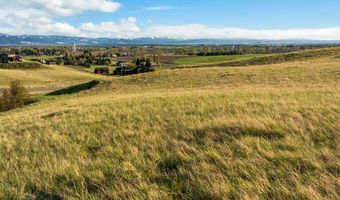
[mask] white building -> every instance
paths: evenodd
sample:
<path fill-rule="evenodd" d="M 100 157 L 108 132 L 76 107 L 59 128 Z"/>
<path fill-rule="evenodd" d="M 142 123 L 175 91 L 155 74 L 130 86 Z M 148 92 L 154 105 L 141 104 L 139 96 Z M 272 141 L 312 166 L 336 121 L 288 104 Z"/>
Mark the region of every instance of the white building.
<path fill-rule="evenodd" d="M 75 43 L 73 43 L 73 48 L 72 49 L 73 53 L 76 53 L 77 48 Z"/>

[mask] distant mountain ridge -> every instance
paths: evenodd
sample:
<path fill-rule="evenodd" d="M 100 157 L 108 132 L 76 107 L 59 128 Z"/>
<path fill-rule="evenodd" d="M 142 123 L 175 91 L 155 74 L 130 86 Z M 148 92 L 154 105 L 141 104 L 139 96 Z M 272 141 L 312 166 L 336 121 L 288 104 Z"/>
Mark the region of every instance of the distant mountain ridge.
<path fill-rule="evenodd" d="M 0 46 L 13 45 L 21 46 L 40 45 L 70 45 L 74 43 L 78 45 L 91 45 L 95 46 L 114 45 L 223 45 L 221 44 L 230 45 L 242 44 L 246 45 L 267 44 L 332 44 L 340 44 L 340 41 L 332 41 L 310 40 L 267 40 L 245 39 L 181 39 L 159 38 L 141 38 L 131 39 L 109 38 L 91 38 L 81 37 L 59 36 L 26 35 L 12 35 L 4 34 L 0 33 Z"/>

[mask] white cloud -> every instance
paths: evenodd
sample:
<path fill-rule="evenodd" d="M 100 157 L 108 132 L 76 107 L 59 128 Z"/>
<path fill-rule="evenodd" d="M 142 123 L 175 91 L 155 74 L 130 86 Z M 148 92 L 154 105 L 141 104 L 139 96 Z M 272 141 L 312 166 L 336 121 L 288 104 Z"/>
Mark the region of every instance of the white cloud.
<path fill-rule="evenodd" d="M 43 34 L 48 35 L 52 33 L 54 34 L 52 35 L 61 35 L 78 36 L 87 36 L 73 26 L 70 25 L 66 23 L 52 23 L 44 26 L 41 26 L 40 29 L 39 34 Z"/>
<path fill-rule="evenodd" d="M 340 40 L 340 27 L 325 28 L 315 29 L 279 29 L 257 30 L 236 28 L 224 27 L 211 27 L 199 24 L 186 24 L 184 25 L 174 25 L 172 26 L 156 25 L 148 27 L 143 32 L 144 36 L 155 37 L 163 37 L 183 39 L 197 39 L 201 38 L 210 39 L 219 39 L 238 38 L 261 39 L 271 39 L 275 40 L 280 39 L 300 39 L 323 40 Z"/>
<path fill-rule="evenodd" d="M 161 6 L 155 6 L 147 7 L 143 8 L 146 10 L 153 11 L 158 11 L 171 10 L 175 8 L 172 6 L 163 5 Z"/>
<path fill-rule="evenodd" d="M 127 19 L 123 19 L 118 22 L 119 23 L 113 22 L 101 22 L 100 24 L 86 23 L 81 25 L 79 29 L 88 36 L 93 37 L 106 37 L 125 38 L 129 38 L 134 37 L 141 31 L 137 24 L 136 25 L 137 21 L 135 17 L 130 17 Z"/>
<path fill-rule="evenodd" d="M 11 34 L 36 34 L 57 35 L 88 36 L 79 30 L 80 29 L 66 23 L 57 22 L 55 19 L 60 16 L 64 17 L 68 17 L 87 11 L 114 12 L 122 6 L 118 3 L 110 0 L 24 0 L 12 0 L 9 2 L 4 0 L 0 0 L 0 5 L 2 6 L 0 14 L 0 32 Z"/>
<path fill-rule="evenodd" d="M 71 16 L 78 13 L 85 11 L 96 11 L 109 12 L 113 12 L 120 8 L 121 5 L 119 3 L 105 0 L 32 0 L 33 3 L 36 3 L 43 7 L 44 7 L 55 14 L 65 16 Z"/>

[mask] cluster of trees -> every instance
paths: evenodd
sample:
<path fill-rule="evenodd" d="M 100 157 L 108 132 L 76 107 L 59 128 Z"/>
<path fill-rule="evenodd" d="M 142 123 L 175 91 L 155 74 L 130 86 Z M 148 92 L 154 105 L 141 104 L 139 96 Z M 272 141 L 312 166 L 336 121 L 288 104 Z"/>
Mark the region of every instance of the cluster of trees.
<path fill-rule="evenodd" d="M 68 53 L 66 53 L 66 55 L 62 57 L 59 57 L 47 59 L 45 60 L 46 64 L 53 64 L 62 65 L 60 64 L 69 65 L 78 65 L 86 67 L 91 67 L 91 65 L 110 65 L 112 62 L 110 58 L 108 57 L 103 57 L 103 55 L 100 55 L 96 56 L 92 55 L 91 51 L 87 50 L 86 50 L 80 55 L 75 55 Z M 33 59 L 37 61 L 40 59 Z"/>
<path fill-rule="evenodd" d="M 193 49 L 187 54 L 189 55 L 206 56 L 227 55 L 235 55 L 254 54 L 265 54 L 274 53 L 273 49 L 279 49 L 279 48 L 271 46 L 253 46 L 239 45 L 237 46 L 207 46 L 195 49 Z M 283 48 L 278 51 L 283 51 L 283 49 L 284 49 L 288 52 L 288 48 L 287 48 Z"/>
<path fill-rule="evenodd" d="M 153 54 L 152 56 L 152 60 L 149 58 L 147 58 L 143 56 L 137 56 L 133 59 L 133 63 L 137 66 L 141 66 L 142 65 L 147 67 L 151 67 L 153 65 L 160 66 L 161 62 L 160 64 L 160 54 Z"/>
<path fill-rule="evenodd" d="M 25 48 L 13 48 L 11 51 L 16 54 L 18 55 L 27 56 L 35 56 L 44 55 L 48 56 L 57 55 L 63 55 L 68 49 L 64 47 L 53 47 L 49 48 L 37 47 L 29 47 Z"/>
<path fill-rule="evenodd" d="M 240 45 L 232 46 L 228 45 L 226 46 L 196 46 L 188 47 L 187 49 L 184 47 L 182 48 L 186 49 L 187 55 L 207 56 L 224 55 L 233 55 L 256 54 L 263 54 L 282 53 L 286 53 L 296 51 L 298 51 L 323 47 L 329 47 L 326 45 L 254 45 L 250 46 L 246 45 Z"/>
<path fill-rule="evenodd" d="M 9 62 L 8 57 L 9 56 L 5 53 L 0 53 L 0 63 L 8 63 Z"/>
<path fill-rule="evenodd" d="M 152 65 L 151 60 L 148 58 L 144 58 L 144 57 L 142 58 L 135 58 L 133 61 L 133 62 L 136 66 L 140 66 L 151 67 Z"/>

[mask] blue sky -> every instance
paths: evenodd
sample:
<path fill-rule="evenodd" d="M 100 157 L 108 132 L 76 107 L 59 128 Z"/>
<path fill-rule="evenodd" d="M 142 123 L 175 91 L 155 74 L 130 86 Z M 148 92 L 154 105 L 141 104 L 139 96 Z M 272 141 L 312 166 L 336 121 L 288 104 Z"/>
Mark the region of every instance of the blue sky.
<path fill-rule="evenodd" d="M 91 12 L 86 12 L 74 17 L 64 19 L 65 22 L 72 22 L 73 26 L 89 21 L 98 23 L 102 21 L 111 21 L 120 18 L 125 18 L 133 16 L 137 18 L 140 24 L 148 24 L 150 23 L 167 25 L 186 24 L 196 23 L 208 25 L 247 28 L 253 29 L 300 28 L 318 28 L 340 26 L 340 0 L 236 0 L 212 0 L 210 1 L 202 0 L 126 0 L 119 2 L 123 5 L 117 12 L 113 13 Z M 164 10 L 145 10 L 149 7 L 164 7 Z"/>
<path fill-rule="evenodd" d="M 121 37 L 125 38 L 138 37 L 209 38 L 232 38 L 279 39 L 299 38 L 304 39 L 340 39 L 340 0 L 209 0 L 123 0 L 52 0 L 28 0 L 24 2 L 20 0 L 6 1 L 0 0 L 1 5 L 5 5 L 0 14 L 0 32 L 12 34 L 42 34 L 75 35 L 93 37 Z"/>

